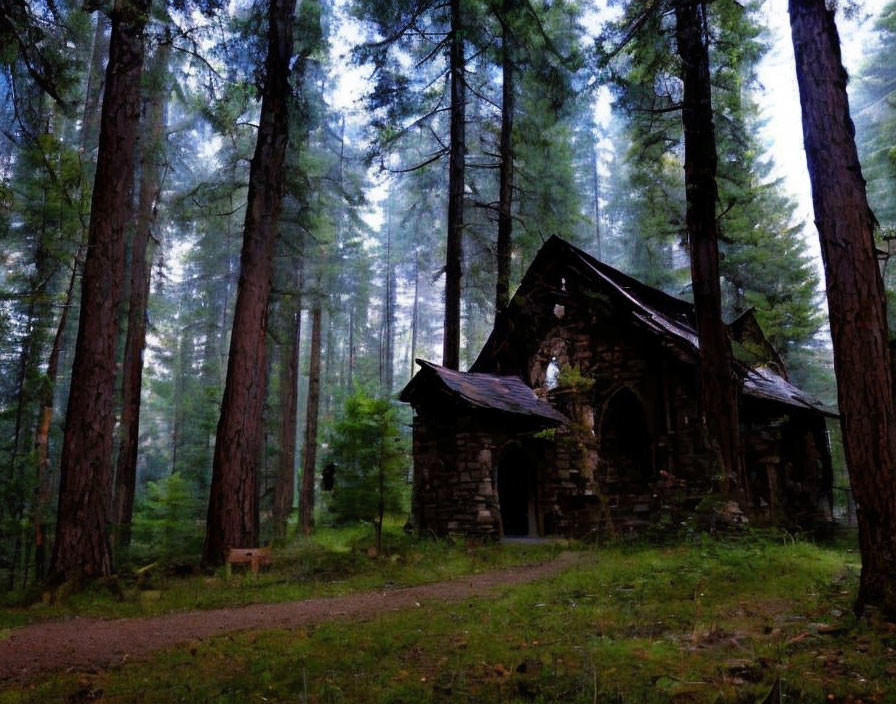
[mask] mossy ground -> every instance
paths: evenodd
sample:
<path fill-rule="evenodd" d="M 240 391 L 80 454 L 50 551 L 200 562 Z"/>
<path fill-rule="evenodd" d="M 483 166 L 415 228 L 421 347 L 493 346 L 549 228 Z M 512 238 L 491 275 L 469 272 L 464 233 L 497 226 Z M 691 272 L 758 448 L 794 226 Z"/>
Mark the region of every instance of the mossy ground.
<path fill-rule="evenodd" d="M 779 677 L 785 702 L 896 702 L 896 627 L 871 620 L 856 621 L 850 610 L 858 574 L 858 554 L 843 547 L 820 547 L 807 543 L 744 538 L 735 542 L 709 539 L 666 547 L 632 545 L 590 548 L 578 567 L 544 582 L 508 588 L 497 598 L 422 607 L 360 623 L 334 622 L 302 630 L 236 634 L 184 646 L 108 672 L 60 675 L 0 693 L 0 703 L 65 701 L 142 702 L 664 702 L 762 702 Z M 465 546 L 431 548 L 463 553 Z M 497 546 L 477 550 L 507 551 Z"/>
<path fill-rule="evenodd" d="M 373 531 L 368 525 L 320 529 L 310 537 L 297 536 L 287 546 L 275 549 L 274 567 L 255 576 L 245 568 L 234 568 L 229 579 L 223 568 L 213 573 L 203 573 L 196 567 L 199 559 L 174 565 L 157 564 L 141 571 L 141 565 L 123 569 L 117 576 L 62 595 L 53 603 L 43 600 L 39 591 L 7 595 L 0 600 L 0 630 L 35 622 L 63 618 L 74 615 L 107 618 L 128 618 L 191 610 L 201 610 L 255 603 L 271 603 L 345 594 L 386 587 L 413 586 L 515 565 L 540 562 L 551 559 L 563 549 L 562 544 L 548 543 L 507 546 L 493 543 L 469 543 L 465 541 L 418 539 L 404 534 L 397 519 L 384 526 L 383 555 L 373 560 L 367 552 L 373 543 Z"/>

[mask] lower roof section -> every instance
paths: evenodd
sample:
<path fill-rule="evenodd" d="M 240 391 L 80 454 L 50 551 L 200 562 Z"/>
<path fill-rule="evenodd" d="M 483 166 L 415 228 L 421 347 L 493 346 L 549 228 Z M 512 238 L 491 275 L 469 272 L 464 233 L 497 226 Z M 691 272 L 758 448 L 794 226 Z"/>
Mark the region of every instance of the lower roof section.
<path fill-rule="evenodd" d="M 443 367 L 421 359 L 416 359 L 421 369 L 399 395 L 399 400 L 416 405 L 424 401 L 429 396 L 436 398 L 436 392 L 448 393 L 464 405 L 536 420 L 545 427 L 555 427 L 567 423 L 566 417 L 540 398 L 517 376 L 501 376 L 485 373 L 461 372 Z"/>

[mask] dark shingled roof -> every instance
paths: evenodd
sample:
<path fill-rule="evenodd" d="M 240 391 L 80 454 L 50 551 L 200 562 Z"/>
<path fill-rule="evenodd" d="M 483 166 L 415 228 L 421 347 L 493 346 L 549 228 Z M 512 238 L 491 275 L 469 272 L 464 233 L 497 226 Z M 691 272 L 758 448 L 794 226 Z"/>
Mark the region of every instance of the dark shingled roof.
<path fill-rule="evenodd" d="M 522 294 L 522 290 L 533 285 L 535 271 L 558 261 L 569 262 L 587 281 L 592 289 L 610 292 L 629 309 L 635 323 L 675 347 L 692 363 L 697 363 L 699 351 L 693 304 L 649 286 L 617 270 L 558 237 L 552 236 L 540 249 L 505 315 L 513 315 L 513 305 Z M 437 378 L 445 391 L 471 405 L 533 418 L 549 419 L 562 424 L 566 419 L 541 399 L 517 376 L 502 376 L 480 372 L 457 372 L 417 359 L 422 368 L 400 395 L 401 401 L 411 401 L 420 377 L 428 378 L 427 369 Z M 749 333 L 760 338 L 768 350 L 763 350 L 772 360 L 755 359 L 750 363 L 735 361 L 735 368 L 743 383 L 743 394 L 757 400 L 774 402 L 798 409 L 815 411 L 836 418 L 837 413 L 794 386 L 783 376 L 772 368 L 774 362 L 781 362 L 754 321 L 742 317 L 730 325 L 735 340 L 744 336 L 743 326 L 752 323 Z M 507 320 L 500 320 L 472 368 L 477 369 L 494 361 L 508 332 Z"/>
<path fill-rule="evenodd" d="M 606 283 L 632 305 L 634 317 L 657 335 L 674 338 L 697 354 L 700 345 L 694 321 L 693 304 L 676 298 L 636 280 L 598 260 L 558 237 L 552 236 L 538 254 L 550 248 L 558 248 L 564 250 L 585 265 L 585 271 L 595 279 Z M 743 391 L 747 396 L 777 402 L 797 408 L 817 411 L 832 417 L 837 417 L 837 413 L 791 384 L 769 366 L 750 367 L 743 364 L 737 364 L 739 374 L 743 380 Z"/>
<path fill-rule="evenodd" d="M 814 410 L 830 417 L 838 417 L 837 413 L 795 386 L 767 366 L 761 366 L 752 368 L 746 368 L 743 391 L 747 395 L 755 398 L 775 401 L 792 406 L 809 410 Z"/>
<path fill-rule="evenodd" d="M 411 402 L 416 390 L 421 384 L 438 383 L 453 396 L 474 407 L 537 419 L 543 425 L 555 426 L 565 424 L 568 420 L 550 405 L 541 399 L 517 376 L 500 376 L 491 374 L 455 371 L 418 358 L 416 362 L 421 366 L 421 370 L 400 394 L 399 399 L 406 402 Z"/>

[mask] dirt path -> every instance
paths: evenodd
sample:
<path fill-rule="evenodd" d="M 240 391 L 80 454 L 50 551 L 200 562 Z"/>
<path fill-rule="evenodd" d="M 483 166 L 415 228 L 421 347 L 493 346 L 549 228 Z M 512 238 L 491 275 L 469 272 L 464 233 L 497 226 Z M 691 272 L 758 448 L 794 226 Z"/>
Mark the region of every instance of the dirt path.
<path fill-rule="evenodd" d="M 63 670 L 87 671 L 116 665 L 182 643 L 248 629 L 292 628 L 338 618 L 366 619 L 381 613 L 416 607 L 426 603 L 439 603 L 486 596 L 498 587 L 523 583 L 554 575 L 574 565 L 578 557 L 575 553 L 564 553 L 551 562 L 496 571 L 416 587 L 354 594 L 349 596 L 181 613 L 141 619 L 105 620 L 82 618 L 32 625 L 12 631 L 8 638 L 0 642 L 0 682 L 31 680 L 47 672 Z"/>

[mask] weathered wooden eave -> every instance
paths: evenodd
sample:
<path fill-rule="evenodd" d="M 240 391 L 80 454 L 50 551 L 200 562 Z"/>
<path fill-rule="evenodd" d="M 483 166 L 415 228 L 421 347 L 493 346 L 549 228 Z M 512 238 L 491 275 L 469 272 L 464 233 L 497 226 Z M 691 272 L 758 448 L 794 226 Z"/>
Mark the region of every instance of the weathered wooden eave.
<path fill-rule="evenodd" d="M 502 376 L 480 373 L 462 372 L 451 370 L 421 359 L 416 359 L 421 369 L 399 395 L 399 400 L 410 403 L 416 407 L 433 406 L 433 402 L 442 397 L 442 401 L 454 402 L 471 410 L 494 416 L 504 416 L 527 425 L 547 428 L 560 426 L 567 422 L 565 416 L 541 399 L 517 376 Z"/>

